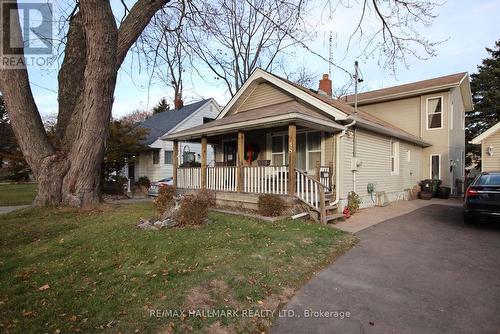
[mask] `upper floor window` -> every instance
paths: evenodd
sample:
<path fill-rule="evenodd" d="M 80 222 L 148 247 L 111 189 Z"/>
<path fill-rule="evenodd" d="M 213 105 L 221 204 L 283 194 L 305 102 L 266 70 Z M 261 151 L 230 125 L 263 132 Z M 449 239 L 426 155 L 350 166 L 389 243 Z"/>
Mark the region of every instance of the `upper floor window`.
<path fill-rule="evenodd" d="M 442 97 L 435 98 L 431 98 L 427 99 L 427 129 L 441 129 L 443 124 L 442 100 Z"/>
<path fill-rule="evenodd" d="M 203 124 L 208 123 L 214 120 L 214 118 L 207 117 L 203 117 Z"/>
<path fill-rule="evenodd" d="M 451 103 L 450 116 L 450 129 L 453 130 L 454 126 L 454 105 L 455 104 Z"/>
<path fill-rule="evenodd" d="M 152 156 L 153 164 L 159 164 L 160 156 L 160 151 L 158 150 L 153 150 L 152 152 Z"/>

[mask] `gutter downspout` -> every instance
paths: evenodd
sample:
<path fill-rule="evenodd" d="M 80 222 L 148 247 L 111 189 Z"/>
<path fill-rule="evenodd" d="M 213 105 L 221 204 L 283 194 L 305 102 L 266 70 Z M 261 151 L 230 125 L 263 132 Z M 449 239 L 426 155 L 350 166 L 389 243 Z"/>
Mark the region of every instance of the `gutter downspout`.
<path fill-rule="evenodd" d="M 334 202 L 330 204 L 333 205 L 337 205 L 340 199 L 340 150 L 341 146 L 340 143 L 340 139 L 345 135 L 348 128 L 355 125 L 357 120 L 353 120 L 351 123 L 347 124 L 340 134 L 336 135 L 337 139 L 336 137 L 335 144 L 336 144 L 335 157 L 335 161 L 336 167 L 335 165 L 336 176 L 335 174 L 336 182 L 335 184 L 336 188 L 335 193 L 336 197 Z"/>

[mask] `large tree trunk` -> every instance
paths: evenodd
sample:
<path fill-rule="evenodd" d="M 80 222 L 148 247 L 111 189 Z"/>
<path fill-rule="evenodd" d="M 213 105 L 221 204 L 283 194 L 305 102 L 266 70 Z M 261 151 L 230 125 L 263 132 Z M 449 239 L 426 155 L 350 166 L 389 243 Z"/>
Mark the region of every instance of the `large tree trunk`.
<path fill-rule="evenodd" d="M 4 97 L 14 131 L 22 151 L 38 182 L 38 193 L 33 204 L 40 205 L 58 205 L 63 204 L 80 207 L 90 206 L 99 202 L 99 185 L 101 169 L 116 83 L 117 73 L 129 49 L 137 39 L 157 10 L 170 0 L 140 0 L 136 2 L 118 30 L 109 1 L 99 0 L 79 0 L 79 10 L 71 20 L 65 52 L 65 57 L 59 73 L 59 111 L 55 142 L 51 143 L 46 134 L 29 85 L 28 73 L 26 69 L 0 69 L 0 90 Z M 13 35 L 21 42 L 19 18 L 14 14 Z M 4 31 L 3 42 L 9 41 Z M 1 5 L 6 0 L 0 0 Z"/>

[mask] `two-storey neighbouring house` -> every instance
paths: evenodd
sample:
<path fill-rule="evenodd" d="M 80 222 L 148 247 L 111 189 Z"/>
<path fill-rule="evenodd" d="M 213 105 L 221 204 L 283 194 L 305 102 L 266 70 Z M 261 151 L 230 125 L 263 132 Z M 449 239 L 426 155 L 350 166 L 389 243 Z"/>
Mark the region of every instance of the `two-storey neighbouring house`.
<path fill-rule="evenodd" d="M 457 189 L 457 180 L 463 180 L 465 167 L 465 113 L 473 110 L 472 98 L 468 74 L 464 72 L 431 79 L 362 93 L 358 94 L 358 108 L 391 123 L 431 144 L 431 146 L 424 148 L 422 154 L 422 178 L 442 179 L 444 186 L 452 187 L 452 192 L 457 193 L 463 189 Z M 349 95 L 340 99 L 354 106 L 354 95 Z"/>

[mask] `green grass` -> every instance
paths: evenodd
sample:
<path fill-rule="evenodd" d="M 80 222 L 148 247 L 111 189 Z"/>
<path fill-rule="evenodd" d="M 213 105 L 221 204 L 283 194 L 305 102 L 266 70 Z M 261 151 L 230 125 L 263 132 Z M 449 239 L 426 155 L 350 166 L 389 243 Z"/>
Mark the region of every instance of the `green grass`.
<path fill-rule="evenodd" d="M 0 184 L 0 206 L 9 206 L 29 204 L 32 202 L 35 197 L 37 189 L 37 185 L 32 183 L 26 183 L 22 184 Z"/>
<path fill-rule="evenodd" d="M 138 230 L 135 226 L 139 218 L 151 216 L 151 203 L 125 205 L 103 206 L 99 211 L 85 212 L 69 209 L 24 209 L 0 216 L 0 332 L 15 333 L 46 332 L 92 332 L 153 333 L 172 330 L 177 333 L 222 330 L 229 332 L 259 332 L 268 328 L 272 319 L 188 317 L 184 319 L 173 317 L 162 318 L 150 317 L 149 309 L 183 309 L 208 307 L 212 309 L 275 309 L 313 274 L 355 243 L 355 237 L 330 227 L 298 221 L 286 221 L 269 223 L 214 213 L 210 214 L 211 223 L 205 226 L 155 231 Z M 51 287 L 43 291 L 38 289 L 47 284 Z"/>

